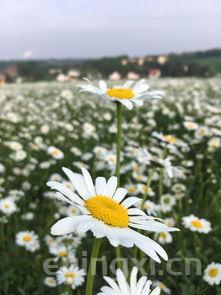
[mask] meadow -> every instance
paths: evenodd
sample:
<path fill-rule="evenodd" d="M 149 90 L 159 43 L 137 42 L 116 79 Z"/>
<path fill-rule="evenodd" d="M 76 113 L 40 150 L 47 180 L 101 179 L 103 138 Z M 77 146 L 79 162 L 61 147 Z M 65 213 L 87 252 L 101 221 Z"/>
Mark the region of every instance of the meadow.
<path fill-rule="evenodd" d="M 77 87 L 77 82 L 59 84 L 54 82 L 43 83 L 15 84 L 0 86 L 0 248 L 1 252 L 0 275 L 0 295 L 85 294 L 85 274 L 83 270 L 82 253 L 91 252 L 93 238 L 91 234 L 73 234 L 55 237 L 50 235 L 51 226 L 62 217 L 79 215 L 79 209 L 56 199 L 54 192 L 47 185 L 47 181 L 58 181 L 71 190 L 75 189 L 62 170 L 64 166 L 78 173 L 82 166 L 89 170 L 93 179 L 98 176 L 109 177 L 115 173 L 116 161 L 117 122 L 115 104 L 101 99 L 92 94 L 81 93 Z M 145 102 L 143 106 L 135 107 L 131 110 L 123 109 L 121 168 L 121 186 L 128 190 L 128 195 L 140 198 L 144 210 L 148 215 L 163 219 L 167 225 L 179 228 L 181 232 L 171 233 L 148 233 L 148 235 L 162 245 L 170 259 L 175 258 L 170 272 L 166 261 L 156 265 L 154 274 L 148 273 L 150 266 L 150 258 L 136 249 L 121 247 L 122 257 L 138 257 L 139 260 L 146 259 L 143 266 L 154 285 L 161 287 L 161 294 L 184 295 L 221 294 L 221 259 L 220 255 L 221 243 L 221 84 L 220 78 L 202 79 L 167 79 L 148 81 L 151 88 L 163 90 L 165 94 L 161 100 L 154 99 Z M 80 267 L 76 271 L 81 279 L 76 285 L 72 287 L 68 280 L 60 281 L 58 273 L 64 267 L 76 267 Z M 99 255 L 106 257 L 108 267 L 115 256 L 115 250 L 104 237 Z M 98 264 L 95 286 L 96 295 L 104 284 L 101 268 Z M 148 151 L 149 163 L 144 162 L 141 149 Z M 108 268 L 108 276 L 114 278 L 115 274 Z M 133 268 L 133 261 L 129 261 L 129 269 Z M 191 258 L 189 271 L 185 270 Z M 53 266 L 48 273 L 48 263 Z"/>

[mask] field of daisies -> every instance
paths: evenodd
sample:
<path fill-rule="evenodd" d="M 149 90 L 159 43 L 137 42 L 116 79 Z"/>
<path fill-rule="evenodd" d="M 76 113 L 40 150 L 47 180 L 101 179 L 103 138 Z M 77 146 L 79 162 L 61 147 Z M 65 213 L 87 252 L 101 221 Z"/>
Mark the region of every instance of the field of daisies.
<path fill-rule="evenodd" d="M 0 246 L 1 252 L 0 275 L 0 295 L 68 295 L 72 294 L 83 295 L 156 295 L 160 294 L 183 295 L 221 294 L 221 132 L 221 80 L 217 78 L 207 79 L 163 79 L 155 81 L 146 81 L 114 83 L 101 81 L 83 81 L 60 84 L 56 83 L 11 84 L 0 88 Z"/>

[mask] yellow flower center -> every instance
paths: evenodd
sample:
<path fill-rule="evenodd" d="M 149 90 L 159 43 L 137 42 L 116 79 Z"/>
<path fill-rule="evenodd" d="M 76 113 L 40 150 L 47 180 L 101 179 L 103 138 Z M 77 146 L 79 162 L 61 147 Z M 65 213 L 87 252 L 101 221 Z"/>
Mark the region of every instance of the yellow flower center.
<path fill-rule="evenodd" d="M 169 135 L 164 135 L 163 137 L 168 143 L 172 144 L 176 143 L 177 139 L 175 136 Z"/>
<path fill-rule="evenodd" d="M 130 99 L 134 97 L 135 95 L 132 89 L 128 88 L 109 88 L 111 89 L 107 89 L 106 93 L 108 96 L 120 99 Z"/>
<path fill-rule="evenodd" d="M 136 178 L 138 180 L 142 180 L 143 179 L 143 175 L 137 175 Z"/>
<path fill-rule="evenodd" d="M 199 220 L 194 220 L 192 221 L 191 222 L 192 226 L 196 227 L 197 228 L 202 228 L 203 226 L 202 222 Z"/>
<path fill-rule="evenodd" d="M 218 274 L 218 269 L 216 268 L 211 268 L 208 273 L 210 277 L 215 278 Z"/>
<path fill-rule="evenodd" d="M 163 233 L 160 233 L 160 237 L 165 240 L 167 238 L 167 234 L 165 232 L 161 232 Z"/>
<path fill-rule="evenodd" d="M 51 150 L 51 154 L 52 156 L 56 156 L 60 155 L 60 151 L 56 149 L 55 148 L 52 152 Z"/>
<path fill-rule="evenodd" d="M 161 290 L 165 289 L 166 288 L 165 284 L 161 283 L 160 282 L 159 286 Z"/>
<path fill-rule="evenodd" d="M 67 251 L 66 250 L 62 250 L 58 252 L 58 254 L 60 257 L 64 257 L 67 256 Z"/>
<path fill-rule="evenodd" d="M 55 283 L 55 282 L 53 278 L 49 278 L 48 281 L 48 282 L 50 285 L 54 285 Z"/>
<path fill-rule="evenodd" d="M 143 188 L 144 193 L 148 193 L 150 189 L 149 186 L 145 185 L 142 185 L 142 190 Z"/>
<path fill-rule="evenodd" d="M 109 197 L 107 197 L 102 195 L 98 195 L 91 198 L 86 201 L 86 207 L 94 218 L 98 219 L 102 221 L 106 224 L 116 227 L 127 227 L 129 222 L 128 212 L 126 208 L 125 207 Z"/>
<path fill-rule="evenodd" d="M 10 207 L 11 206 L 7 203 L 5 203 L 4 206 L 5 209 L 9 209 Z"/>
<path fill-rule="evenodd" d="M 196 127 L 195 123 L 189 122 L 186 124 L 187 127 L 191 129 Z"/>
<path fill-rule="evenodd" d="M 74 279 L 76 276 L 77 275 L 73 272 L 66 272 L 64 275 L 67 280 Z"/>
<path fill-rule="evenodd" d="M 29 235 L 24 235 L 23 237 L 23 241 L 28 242 L 30 242 L 32 239 L 33 238 Z"/>
<path fill-rule="evenodd" d="M 132 193 L 136 192 L 136 188 L 134 187 L 129 187 L 128 190 L 129 193 Z"/>

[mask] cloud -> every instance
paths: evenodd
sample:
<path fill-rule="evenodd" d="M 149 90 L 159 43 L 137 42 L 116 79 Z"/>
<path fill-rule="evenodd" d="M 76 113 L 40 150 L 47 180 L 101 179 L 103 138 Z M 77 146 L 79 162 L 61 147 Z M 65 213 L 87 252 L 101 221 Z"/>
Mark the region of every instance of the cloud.
<path fill-rule="evenodd" d="M 221 46 L 221 0 L 187 0 L 183 1 L 171 0 L 157 0 L 153 1 L 141 0 L 137 1 L 131 0 L 114 0 L 110 1 L 98 0 L 37 0 L 24 0 L 20 1 L 11 0 L 4 3 L 4 9 L 0 10 L 1 27 L 0 34 L 1 45 L 0 58 L 20 58 L 22 52 L 27 51 L 27 48 L 31 48 L 35 58 L 62 57 L 92 57 L 121 54 L 140 55 L 178 51 L 183 51 Z"/>
<path fill-rule="evenodd" d="M 29 51 L 25 51 L 22 55 L 22 58 L 25 59 L 31 59 L 33 56 L 33 52 L 31 50 L 27 50 Z"/>

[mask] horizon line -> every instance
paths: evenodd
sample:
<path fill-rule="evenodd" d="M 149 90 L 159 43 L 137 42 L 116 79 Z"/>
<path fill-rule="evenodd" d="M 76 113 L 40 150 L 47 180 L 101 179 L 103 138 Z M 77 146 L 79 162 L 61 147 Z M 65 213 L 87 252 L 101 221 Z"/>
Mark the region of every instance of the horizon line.
<path fill-rule="evenodd" d="M 160 53 L 141 55 L 132 55 L 124 53 L 115 55 L 105 55 L 97 57 L 34 57 L 34 56 L 30 58 L 0 58 L 1 63 L 2 62 L 13 62 L 38 61 L 57 60 L 92 60 L 110 58 L 124 57 L 123 56 L 130 58 L 142 58 L 153 56 L 167 55 L 166 56 L 172 55 L 176 55 L 189 54 L 198 52 L 202 52 L 216 50 L 221 50 L 221 47 L 208 47 L 210 48 L 201 49 L 197 49 L 189 51 L 173 51 L 166 53 Z"/>

